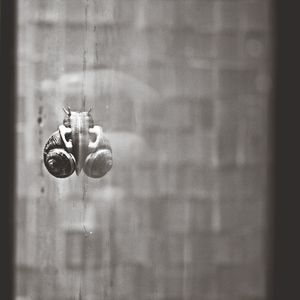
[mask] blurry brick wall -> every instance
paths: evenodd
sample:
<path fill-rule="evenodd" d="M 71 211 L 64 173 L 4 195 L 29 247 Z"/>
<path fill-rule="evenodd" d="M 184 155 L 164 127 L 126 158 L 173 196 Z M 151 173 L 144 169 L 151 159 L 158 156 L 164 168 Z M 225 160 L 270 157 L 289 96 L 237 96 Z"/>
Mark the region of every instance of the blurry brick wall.
<path fill-rule="evenodd" d="M 253 0 L 94 0 L 37 1 L 19 0 L 19 41 L 18 172 L 17 243 L 17 295 L 32 299 L 94 299 L 235 300 L 263 300 L 266 294 L 268 223 L 268 204 L 269 128 L 271 73 L 271 1 Z M 96 181 L 73 177 L 63 181 L 54 179 L 46 172 L 41 163 L 42 149 L 49 135 L 57 128 L 63 117 L 61 107 L 68 104 L 74 109 L 80 109 L 84 100 L 87 108 L 92 105 L 95 119 L 103 128 L 112 141 L 115 163 L 111 172 L 104 178 Z M 73 246 L 67 246 L 70 237 L 74 237 Z"/>

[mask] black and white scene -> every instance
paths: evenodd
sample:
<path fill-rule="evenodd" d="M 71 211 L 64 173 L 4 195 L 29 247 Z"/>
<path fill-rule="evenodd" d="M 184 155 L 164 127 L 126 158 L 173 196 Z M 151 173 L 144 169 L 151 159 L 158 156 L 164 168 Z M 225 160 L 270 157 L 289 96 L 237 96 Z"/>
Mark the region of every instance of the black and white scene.
<path fill-rule="evenodd" d="M 273 87 L 273 0 L 17 0 L 16 67 L 17 87 L 15 135 L 16 149 L 14 289 L 14 300 L 267 300 L 270 263 L 270 184 Z"/>

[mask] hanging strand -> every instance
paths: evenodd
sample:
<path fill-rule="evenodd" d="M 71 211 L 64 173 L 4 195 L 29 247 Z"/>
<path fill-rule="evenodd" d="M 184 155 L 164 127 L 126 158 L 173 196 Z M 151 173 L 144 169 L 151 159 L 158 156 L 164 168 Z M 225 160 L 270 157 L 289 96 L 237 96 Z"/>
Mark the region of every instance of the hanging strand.
<path fill-rule="evenodd" d="M 85 91 L 86 83 L 86 77 L 87 59 L 87 44 L 88 26 L 88 12 L 89 4 L 88 0 L 86 0 L 85 7 L 85 37 L 84 42 L 83 61 L 83 66 L 82 73 L 83 71 L 82 90 L 82 97 L 81 111 L 85 111 L 86 109 L 86 95 Z"/>

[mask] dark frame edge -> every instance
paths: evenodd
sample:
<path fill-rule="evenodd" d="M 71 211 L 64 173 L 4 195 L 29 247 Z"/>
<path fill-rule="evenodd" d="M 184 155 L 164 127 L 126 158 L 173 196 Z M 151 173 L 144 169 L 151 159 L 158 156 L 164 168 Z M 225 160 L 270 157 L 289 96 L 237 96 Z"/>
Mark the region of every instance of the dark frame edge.
<path fill-rule="evenodd" d="M 1 283 L 0 298 L 9 300 L 14 298 L 14 243 L 15 238 L 14 225 L 15 221 L 14 216 L 15 186 L 15 110 L 16 106 L 15 102 L 16 96 L 16 40 L 17 0 L 2 0 L 1 3 L 1 99 L 1 104 L 2 112 L 0 120 L 0 127 L 2 130 L 2 140 L 0 153 L 1 153 L 3 167 L 1 179 L 1 198 L 0 235 L 2 239 L 1 252 L 1 265 L 0 269 L 1 275 Z"/>
<path fill-rule="evenodd" d="M 273 126 L 273 150 L 274 164 L 272 177 L 271 232 L 270 263 L 268 285 L 268 300 L 300 299 L 299 277 L 300 257 L 299 237 L 300 223 L 300 182 L 299 178 L 300 160 L 300 140 L 297 134 L 300 127 L 299 100 L 300 91 L 299 72 L 300 47 L 296 37 L 300 23 L 299 12 L 296 1 L 273 1 L 274 9 L 274 17 L 273 26 L 275 34 L 274 39 L 274 91 Z"/>

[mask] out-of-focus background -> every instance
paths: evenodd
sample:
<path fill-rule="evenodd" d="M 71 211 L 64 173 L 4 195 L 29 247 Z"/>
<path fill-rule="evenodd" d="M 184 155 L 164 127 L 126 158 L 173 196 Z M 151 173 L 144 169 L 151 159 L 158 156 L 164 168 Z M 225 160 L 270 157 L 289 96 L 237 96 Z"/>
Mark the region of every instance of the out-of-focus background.
<path fill-rule="evenodd" d="M 267 0 L 64 0 L 18 0 L 18 86 L 16 239 L 16 300 L 69 300 L 73 299 L 160 300 L 265 300 L 268 274 L 269 204 L 270 131 L 272 38 L 271 15 L 272 2 Z M 47 172 L 42 161 L 43 146 L 62 122 L 64 105 L 74 110 L 91 107 L 95 123 L 102 126 L 112 145 L 114 158 L 114 167 L 104 178 L 96 180 L 74 175 L 66 179 L 56 179 Z"/>

